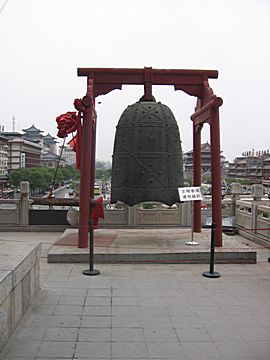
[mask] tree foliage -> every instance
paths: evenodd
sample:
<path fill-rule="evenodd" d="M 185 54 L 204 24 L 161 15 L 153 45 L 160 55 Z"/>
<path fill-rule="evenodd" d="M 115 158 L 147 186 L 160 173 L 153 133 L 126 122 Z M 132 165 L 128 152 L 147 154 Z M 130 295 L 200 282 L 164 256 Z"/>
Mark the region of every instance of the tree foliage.
<path fill-rule="evenodd" d="M 96 169 L 95 178 L 98 180 L 102 180 L 106 181 L 110 180 L 111 176 L 111 168 L 107 169 L 104 169 L 98 168 Z"/>
<path fill-rule="evenodd" d="M 21 181 L 28 181 L 30 184 L 30 189 L 34 190 L 38 189 L 38 192 L 43 192 L 49 189 L 52 184 L 55 174 L 56 169 L 45 167 L 34 167 L 32 168 L 22 168 L 13 170 L 10 176 L 10 181 L 11 185 L 15 187 L 19 187 Z M 60 184 L 65 181 L 69 181 L 72 179 L 78 179 L 80 175 L 78 171 L 73 167 L 68 165 L 64 168 L 58 168 L 57 175 L 55 181 L 56 186 Z"/>

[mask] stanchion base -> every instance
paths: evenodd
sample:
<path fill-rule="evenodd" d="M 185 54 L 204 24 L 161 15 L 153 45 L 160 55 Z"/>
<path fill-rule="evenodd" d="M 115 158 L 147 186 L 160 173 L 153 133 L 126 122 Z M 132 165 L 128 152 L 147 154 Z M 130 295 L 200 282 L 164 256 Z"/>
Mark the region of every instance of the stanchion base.
<path fill-rule="evenodd" d="M 220 277 L 220 273 L 216 272 L 210 273 L 212 272 L 206 271 L 208 272 L 204 272 L 202 275 L 205 277 L 212 278 L 216 278 Z"/>
<path fill-rule="evenodd" d="M 92 276 L 99 275 L 100 273 L 100 271 L 96 269 L 92 270 L 89 269 L 85 270 L 83 272 L 84 275 Z"/>
<path fill-rule="evenodd" d="M 194 245 L 199 245 L 199 243 L 194 241 L 189 241 L 184 243 L 187 245 L 191 245 L 196 246 Z"/>

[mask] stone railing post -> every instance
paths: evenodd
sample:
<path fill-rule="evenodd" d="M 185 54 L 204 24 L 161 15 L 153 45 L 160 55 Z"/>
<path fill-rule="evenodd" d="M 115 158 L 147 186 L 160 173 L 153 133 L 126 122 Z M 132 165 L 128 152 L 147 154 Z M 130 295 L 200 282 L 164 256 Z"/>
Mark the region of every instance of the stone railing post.
<path fill-rule="evenodd" d="M 74 181 L 74 187 L 75 197 L 79 197 L 80 195 L 80 182 L 78 181 Z"/>
<path fill-rule="evenodd" d="M 252 225 L 252 231 L 255 235 L 257 227 L 257 206 L 260 204 L 262 196 L 263 196 L 263 185 L 259 184 L 256 184 L 252 186 L 252 194 L 253 198 L 252 203 L 252 207 L 251 211 L 252 211 L 251 215 L 252 219 L 251 223 Z"/>
<path fill-rule="evenodd" d="M 29 182 L 25 181 L 21 181 L 23 182 L 20 182 L 20 193 L 19 212 L 19 217 L 20 225 L 28 225 L 29 223 L 29 193 L 30 191 Z"/>
<path fill-rule="evenodd" d="M 131 207 L 129 206 L 127 206 L 128 216 L 128 226 L 136 226 L 137 224 L 136 218 L 137 218 L 138 205 L 135 205 Z"/>
<path fill-rule="evenodd" d="M 235 216 L 236 214 L 236 201 L 240 199 L 241 188 L 241 184 L 237 182 L 233 182 L 232 184 L 231 182 L 231 186 L 232 204 L 232 216 Z"/>

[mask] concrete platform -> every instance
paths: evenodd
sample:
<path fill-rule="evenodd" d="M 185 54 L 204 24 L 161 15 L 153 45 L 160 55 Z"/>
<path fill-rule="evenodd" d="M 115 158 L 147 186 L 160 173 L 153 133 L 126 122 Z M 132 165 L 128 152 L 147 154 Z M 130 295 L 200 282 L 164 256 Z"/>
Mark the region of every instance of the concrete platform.
<path fill-rule="evenodd" d="M 169 228 L 165 229 L 98 229 L 94 231 L 94 255 L 95 263 L 209 263 L 210 253 L 210 229 L 203 229 L 201 233 L 194 233 L 194 240 L 200 245 L 186 245 L 186 242 L 191 241 L 191 230 L 180 228 Z M 84 249 L 78 248 L 78 229 L 67 229 L 57 240 L 49 252 L 47 258 L 49 263 L 87 263 L 89 258 L 88 249 Z M 223 234 L 223 248 L 216 248 L 215 255 L 215 263 L 256 263 L 257 259 L 257 253 L 253 243 L 238 235 L 230 236 Z"/>

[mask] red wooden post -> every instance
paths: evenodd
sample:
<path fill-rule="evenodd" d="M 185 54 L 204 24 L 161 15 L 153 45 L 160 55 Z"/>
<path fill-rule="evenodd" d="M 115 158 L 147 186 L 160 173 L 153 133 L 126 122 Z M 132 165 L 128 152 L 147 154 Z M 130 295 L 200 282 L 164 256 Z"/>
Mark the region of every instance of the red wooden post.
<path fill-rule="evenodd" d="M 201 186 L 201 125 L 195 125 L 193 122 L 193 185 L 196 186 Z M 201 232 L 201 201 L 194 201 L 193 204 L 194 209 L 193 214 L 193 219 L 190 220 L 193 221 L 193 228 L 194 232 Z"/>
<path fill-rule="evenodd" d="M 220 140 L 219 117 L 219 107 L 212 107 L 212 118 L 210 124 L 211 153 L 211 172 L 212 194 L 212 222 L 216 224 L 216 246 L 221 248 L 222 244 L 222 203 L 221 180 L 221 173 L 220 150 Z"/>
<path fill-rule="evenodd" d="M 94 194 L 95 176 L 95 171 L 96 153 L 96 136 L 97 122 L 97 118 L 94 110 L 94 114 L 92 124 L 92 141 L 91 158 L 91 162 L 90 181 L 90 195 L 91 199 L 94 199 Z"/>
<path fill-rule="evenodd" d="M 78 248 L 84 248 L 88 246 L 88 237 L 89 221 L 90 211 L 89 207 L 90 189 L 91 172 L 92 156 L 92 137 L 93 115 L 93 80 L 88 78 L 87 91 L 86 96 L 82 100 L 86 107 L 86 111 L 83 116 L 82 137 L 81 161 L 80 180 L 80 203 L 78 237 Z"/>

